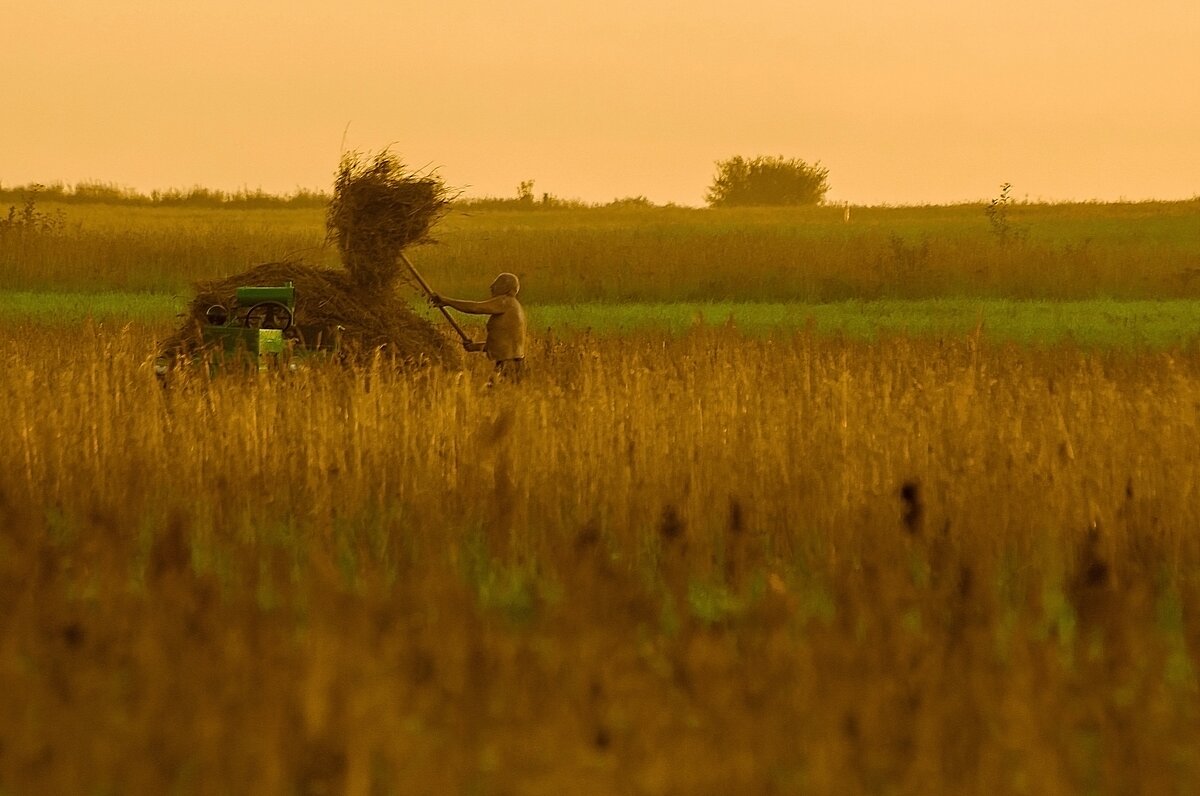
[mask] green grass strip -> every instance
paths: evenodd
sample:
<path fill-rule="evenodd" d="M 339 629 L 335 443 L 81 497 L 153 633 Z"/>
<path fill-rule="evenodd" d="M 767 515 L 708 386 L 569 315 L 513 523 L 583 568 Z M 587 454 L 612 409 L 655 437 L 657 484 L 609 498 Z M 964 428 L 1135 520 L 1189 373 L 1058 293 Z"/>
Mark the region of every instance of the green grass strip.
<path fill-rule="evenodd" d="M 648 329 L 678 334 L 698 325 L 732 324 L 749 335 L 803 329 L 811 325 L 816 332 L 869 340 L 894 333 L 921 336 L 959 336 L 970 333 L 982 323 L 984 335 L 991 339 L 1028 343 L 1052 343 L 1068 340 L 1090 345 L 1160 348 L 1188 343 L 1200 336 L 1200 300 L 1125 301 L 1103 300 L 1058 302 L 985 299 L 895 300 L 820 303 L 750 303 L 746 302 L 537 305 L 527 307 L 530 326 L 537 332 L 619 334 Z M 154 293 L 88 293 L 0 292 L 0 321 L 77 324 L 86 320 L 169 324 L 184 307 L 188 297 Z M 436 324 L 442 321 L 433 313 L 428 314 Z"/>
<path fill-rule="evenodd" d="M 1088 345 L 1163 348 L 1190 342 L 1200 335 L 1200 300 L 1122 301 L 1099 300 L 1066 302 L 962 299 L 852 301 L 816 304 L 782 303 L 598 304 L 541 306 L 529 308 L 530 323 L 537 328 L 611 333 L 653 328 L 679 333 L 699 324 L 718 325 L 731 323 L 747 334 L 812 327 L 819 333 L 871 340 L 885 335 L 952 336 L 967 335 L 982 324 L 984 335 L 991 339 L 1028 343 L 1052 343 L 1069 340 Z"/>

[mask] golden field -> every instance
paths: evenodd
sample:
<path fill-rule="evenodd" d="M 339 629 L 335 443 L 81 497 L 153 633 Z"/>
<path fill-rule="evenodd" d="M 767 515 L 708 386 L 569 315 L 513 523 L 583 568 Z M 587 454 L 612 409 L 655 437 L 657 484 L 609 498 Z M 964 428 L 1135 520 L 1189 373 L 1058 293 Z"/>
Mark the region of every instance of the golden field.
<path fill-rule="evenodd" d="M 840 207 L 694 209 L 677 207 L 579 208 L 516 211 L 454 207 L 434 232 L 439 245 L 414 247 L 409 254 L 431 282 L 448 295 L 468 295 L 484 288 L 499 271 L 519 273 L 529 303 L 726 301 L 817 302 L 878 298 L 1161 299 L 1200 298 L 1200 200 L 1119 204 L 1011 204 L 1006 214 L 1007 242 L 1001 240 L 985 215 L 986 203 L 947 206 L 854 208 L 848 224 Z M 0 212 L 0 291 L 149 291 L 189 295 L 191 282 L 239 273 L 252 265 L 289 258 L 332 267 L 339 263 L 336 248 L 325 244 L 325 210 L 137 206 L 45 203 L 40 212 L 62 224 L 45 234 L 5 233 Z"/>
<path fill-rule="evenodd" d="M 161 388 L 149 368 L 156 329 L 21 325 L 0 329 L 0 716 L 0 793 L 630 793 L 797 793 L 942 794 L 1193 793 L 1200 785 L 1199 622 L 1200 355 L 1190 348 L 1158 353 L 1000 346 L 978 335 L 939 339 L 896 337 L 867 344 L 808 333 L 745 337 L 733 329 L 536 339 L 525 383 L 488 388 L 485 362 L 463 373 L 376 368 L 180 378 Z"/>

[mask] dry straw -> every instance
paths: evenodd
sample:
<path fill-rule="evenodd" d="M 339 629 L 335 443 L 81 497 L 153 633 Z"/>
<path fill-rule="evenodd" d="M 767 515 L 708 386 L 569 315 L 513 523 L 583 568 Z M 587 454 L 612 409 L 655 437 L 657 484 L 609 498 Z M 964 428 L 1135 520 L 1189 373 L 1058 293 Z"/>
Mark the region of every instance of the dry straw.
<path fill-rule="evenodd" d="M 248 285 L 275 285 L 291 282 L 296 290 L 294 314 L 297 324 L 341 329 L 342 357 L 352 361 L 362 361 L 379 353 L 409 364 L 431 362 L 450 367 L 461 367 L 461 356 L 457 347 L 429 321 L 415 313 L 406 300 L 393 289 L 366 289 L 343 270 L 314 267 L 303 263 L 287 261 L 260 265 L 239 274 L 198 284 L 181 329 L 162 347 L 170 354 L 192 355 L 202 346 L 200 330 L 205 321 L 205 311 L 215 304 L 234 306 L 237 288 Z"/>
<path fill-rule="evenodd" d="M 449 367 L 461 366 L 461 354 L 435 326 L 420 316 L 397 292 L 397 282 L 407 282 L 407 274 L 397 263 L 405 246 L 431 241 L 430 230 L 445 211 L 450 195 L 444 183 L 435 175 L 410 172 L 392 153 L 385 151 L 368 158 L 359 153 L 346 153 L 341 162 L 327 216 L 327 239 L 337 245 L 345 270 L 321 268 L 294 261 L 267 263 L 221 279 L 198 283 L 181 328 L 161 346 L 165 355 L 193 355 L 203 346 L 201 331 L 207 309 L 215 304 L 234 307 L 237 287 L 291 283 L 296 287 L 295 323 L 303 326 L 340 327 L 344 357 L 360 361 L 379 352 L 405 363 L 433 362 Z"/>
<path fill-rule="evenodd" d="M 327 216 L 327 239 L 337 246 L 343 263 L 360 285 L 373 288 L 391 287 L 402 273 L 397 262 L 401 252 L 410 245 L 431 241 L 430 230 L 446 211 L 451 196 L 442 180 L 432 173 L 421 174 L 409 171 L 399 159 L 385 150 L 369 159 L 357 152 L 346 153 L 342 158 Z"/>

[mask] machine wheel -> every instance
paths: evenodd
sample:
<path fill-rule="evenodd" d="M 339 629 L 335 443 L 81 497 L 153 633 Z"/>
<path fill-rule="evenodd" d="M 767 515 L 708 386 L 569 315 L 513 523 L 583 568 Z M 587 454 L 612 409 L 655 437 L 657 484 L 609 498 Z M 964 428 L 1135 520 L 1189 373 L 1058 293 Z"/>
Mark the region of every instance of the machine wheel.
<path fill-rule="evenodd" d="M 243 319 L 243 326 L 247 328 L 288 330 L 293 324 L 293 312 L 284 304 L 274 301 L 264 301 L 253 305 L 248 309 Z"/>

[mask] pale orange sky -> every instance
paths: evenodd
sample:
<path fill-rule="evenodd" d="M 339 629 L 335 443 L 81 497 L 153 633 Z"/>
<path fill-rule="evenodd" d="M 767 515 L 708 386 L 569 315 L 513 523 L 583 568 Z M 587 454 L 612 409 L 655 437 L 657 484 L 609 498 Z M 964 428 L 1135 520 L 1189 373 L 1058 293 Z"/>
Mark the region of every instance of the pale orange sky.
<path fill-rule="evenodd" d="M 536 192 L 595 201 L 642 194 L 656 201 L 701 204 L 718 158 L 775 153 L 820 162 L 830 170 L 830 201 L 916 203 L 974 200 L 995 196 L 1002 181 L 1014 183 L 1014 196 L 1045 199 L 1186 198 L 1200 194 L 1200 8 L 1199 0 L 921 0 L 909 3 L 609 0 L 584 7 L 561 0 L 509 0 L 505 2 L 330 0 L 50 0 L 5 4 L 0 23 L 0 183 L 102 181 L 145 190 L 199 185 L 224 189 L 329 189 L 342 146 L 370 151 L 391 144 L 411 165 L 437 165 L 448 182 L 474 195 L 513 196 L 520 180 L 534 179 Z"/>

